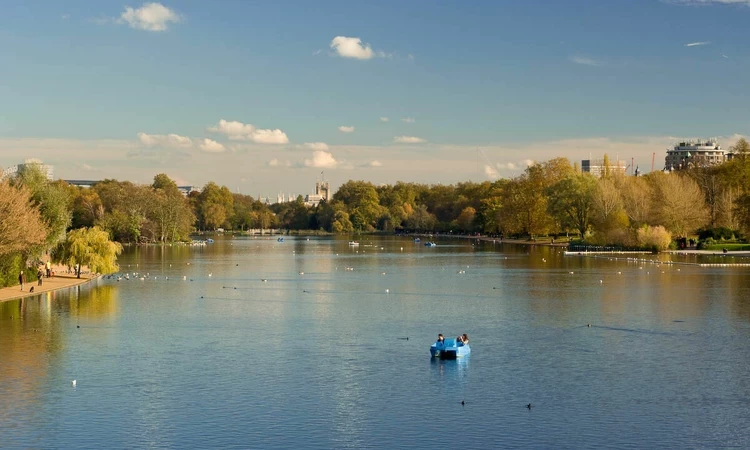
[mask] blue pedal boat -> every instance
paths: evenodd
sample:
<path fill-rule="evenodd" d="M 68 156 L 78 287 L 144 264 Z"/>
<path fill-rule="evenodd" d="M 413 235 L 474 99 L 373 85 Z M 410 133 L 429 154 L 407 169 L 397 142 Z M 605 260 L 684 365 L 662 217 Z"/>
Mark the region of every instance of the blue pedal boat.
<path fill-rule="evenodd" d="M 455 359 L 469 355 L 471 351 L 469 343 L 465 344 L 461 342 L 457 342 L 456 338 L 445 338 L 443 342 L 436 342 L 431 345 L 430 350 L 431 356 L 442 359 Z"/>

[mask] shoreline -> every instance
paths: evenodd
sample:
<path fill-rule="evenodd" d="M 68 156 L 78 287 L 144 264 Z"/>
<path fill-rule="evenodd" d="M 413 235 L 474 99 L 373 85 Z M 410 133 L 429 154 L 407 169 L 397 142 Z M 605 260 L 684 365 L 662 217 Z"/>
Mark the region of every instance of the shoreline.
<path fill-rule="evenodd" d="M 38 286 L 36 280 L 25 284 L 22 292 L 19 285 L 0 288 L 0 303 L 10 301 L 26 298 L 81 285 L 97 279 L 102 275 L 83 274 L 78 279 L 74 274 L 70 274 L 59 272 L 54 277 L 48 278 L 44 277 L 42 286 Z M 28 292 L 33 285 L 35 292 Z M 57 267 L 59 270 L 63 267 Z"/>

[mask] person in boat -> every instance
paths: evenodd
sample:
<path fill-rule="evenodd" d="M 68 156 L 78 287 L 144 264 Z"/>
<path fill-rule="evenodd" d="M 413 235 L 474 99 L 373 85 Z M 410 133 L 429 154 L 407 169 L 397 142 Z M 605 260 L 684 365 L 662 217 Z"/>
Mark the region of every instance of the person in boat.
<path fill-rule="evenodd" d="M 464 344 L 468 344 L 469 343 L 469 339 L 467 334 L 465 332 L 461 337 L 461 339 Z"/>
<path fill-rule="evenodd" d="M 436 342 L 438 346 L 440 346 L 444 345 L 445 340 L 443 334 L 441 333 L 437 335 L 439 336 L 438 337 Z"/>
<path fill-rule="evenodd" d="M 463 340 L 463 336 L 461 335 L 460 335 L 456 337 L 456 342 L 458 346 L 462 346 L 464 344 Z"/>

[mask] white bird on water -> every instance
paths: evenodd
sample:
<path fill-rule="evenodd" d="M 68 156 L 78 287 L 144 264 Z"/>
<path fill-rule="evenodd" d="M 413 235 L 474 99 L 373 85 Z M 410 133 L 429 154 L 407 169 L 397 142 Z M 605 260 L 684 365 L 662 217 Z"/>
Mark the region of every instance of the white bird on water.
<path fill-rule="evenodd" d="M 72 385 L 74 388 L 75 386 L 76 388 L 77 380 L 72 380 Z"/>

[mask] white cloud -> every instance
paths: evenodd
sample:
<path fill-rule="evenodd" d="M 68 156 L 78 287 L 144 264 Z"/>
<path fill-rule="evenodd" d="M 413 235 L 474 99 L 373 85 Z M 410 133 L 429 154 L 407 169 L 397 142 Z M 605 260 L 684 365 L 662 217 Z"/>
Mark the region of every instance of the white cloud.
<path fill-rule="evenodd" d="M 226 147 L 220 143 L 211 139 L 205 138 L 200 145 L 200 149 L 207 152 L 222 152 L 226 151 Z"/>
<path fill-rule="evenodd" d="M 376 54 L 368 44 L 362 44 L 361 39 L 356 37 L 335 36 L 330 44 L 330 48 L 334 50 L 341 57 L 365 60 L 373 58 Z"/>
<path fill-rule="evenodd" d="M 699 42 L 693 42 L 685 44 L 684 46 L 687 47 L 702 46 L 711 44 L 711 42 L 709 41 L 701 41 Z"/>
<path fill-rule="evenodd" d="M 173 10 L 157 2 L 145 3 L 139 8 L 135 9 L 129 6 L 125 6 L 125 10 L 117 21 L 119 23 L 127 23 L 131 28 L 152 31 L 166 31 L 168 27 L 169 23 L 177 23 L 181 21 L 181 17 Z"/>
<path fill-rule="evenodd" d="M 484 172 L 487 177 L 491 179 L 496 179 L 499 177 L 499 173 L 494 168 L 489 165 L 484 165 Z"/>
<path fill-rule="evenodd" d="M 268 161 L 267 165 L 270 167 L 289 167 L 291 166 L 291 162 L 287 160 L 288 161 L 281 161 L 276 158 L 271 159 L 273 160 Z"/>
<path fill-rule="evenodd" d="M 411 136 L 398 136 L 394 137 L 394 143 L 398 143 L 413 144 L 424 143 L 427 141 L 426 140 L 422 138 Z"/>
<path fill-rule="evenodd" d="M 382 167 L 382 163 L 376 160 L 370 161 L 367 165 L 371 167 Z"/>
<path fill-rule="evenodd" d="M 407 118 L 402 118 L 401 120 L 406 123 L 415 123 L 415 119 L 411 117 L 405 117 Z"/>
<path fill-rule="evenodd" d="M 311 143 L 305 143 L 304 146 L 312 150 L 327 151 L 329 150 L 329 145 L 323 142 L 313 142 Z"/>
<path fill-rule="evenodd" d="M 345 133 L 350 133 L 354 132 L 355 128 L 354 126 L 339 126 L 338 129 L 340 132 Z"/>
<path fill-rule="evenodd" d="M 266 144 L 285 144 L 289 142 L 287 135 L 283 131 L 279 129 L 259 129 L 252 135 L 252 141 L 257 143 Z"/>
<path fill-rule="evenodd" d="M 304 164 L 306 167 L 321 168 L 333 168 L 337 167 L 338 163 L 330 152 L 317 150 L 313 152 L 313 156 L 312 159 L 305 159 Z"/>
<path fill-rule="evenodd" d="M 598 66 L 601 64 L 596 61 L 590 58 L 579 56 L 573 56 L 569 57 L 570 61 L 575 63 L 578 64 L 592 66 Z"/>
<path fill-rule="evenodd" d="M 190 148 L 193 144 L 191 139 L 187 137 L 174 134 L 163 135 L 153 134 L 148 134 L 140 131 L 137 136 L 140 142 L 147 147 L 158 147 L 181 148 Z"/>
<path fill-rule="evenodd" d="M 380 117 L 380 121 L 386 123 L 384 122 L 389 122 L 390 119 L 387 117 Z"/>
<path fill-rule="evenodd" d="M 246 124 L 236 121 L 228 121 L 222 118 L 216 126 L 208 128 L 208 131 L 225 135 L 231 140 L 245 140 L 257 143 L 270 144 L 285 144 L 289 142 L 287 135 L 281 129 L 257 129 L 253 124 Z"/>

